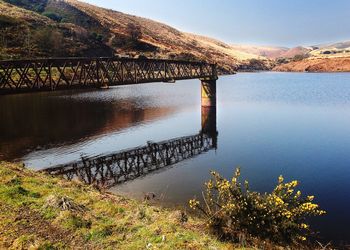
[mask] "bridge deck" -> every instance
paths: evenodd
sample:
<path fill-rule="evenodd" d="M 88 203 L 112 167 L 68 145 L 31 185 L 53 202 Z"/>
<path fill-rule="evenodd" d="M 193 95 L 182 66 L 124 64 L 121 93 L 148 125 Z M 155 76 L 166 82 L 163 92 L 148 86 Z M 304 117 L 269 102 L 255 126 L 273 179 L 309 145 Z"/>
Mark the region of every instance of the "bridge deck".
<path fill-rule="evenodd" d="M 70 89 L 112 86 L 120 85 L 179 80 L 187 79 L 204 78 L 217 79 L 216 65 L 200 62 L 177 61 L 173 60 L 143 59 L 114 58 L 70 58 L 50 59 L 22 60 L 0 61 L 0 94 L 34 91 L 51 91 L 59 89 Z"/>

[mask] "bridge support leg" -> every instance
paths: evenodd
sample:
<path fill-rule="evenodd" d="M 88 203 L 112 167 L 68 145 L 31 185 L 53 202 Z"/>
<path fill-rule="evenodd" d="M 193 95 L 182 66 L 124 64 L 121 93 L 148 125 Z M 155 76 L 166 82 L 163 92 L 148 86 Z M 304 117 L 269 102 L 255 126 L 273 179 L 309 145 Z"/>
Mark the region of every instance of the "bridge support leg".
<path fill-rule="evenodd" d="M 202 107 L 215 107 L 216 105 L 216 80 L 214 79 L 203 79 L 201 82 L 201 103 Z"/>
<path fill-rule="evenodd" d="M 216 80 L 210 79 L 204 79 L 201 83 L 201 122 L 202 128 L 201 133 L 208 135 L 212 138 L 214 148 L 217 148 L 217 142 L 218 134 L 217 130 L 216 101 Z"/>
<path fill-rule="evenodd" d="M 216 150 L 217 147 L 218 135 L 217 127 L 217 124 L 216 107 L 203 107 L 202 105 L 201 112 L 201 133 L 204 134 L 208 135 L 213 141 L 213 146 Z"/>

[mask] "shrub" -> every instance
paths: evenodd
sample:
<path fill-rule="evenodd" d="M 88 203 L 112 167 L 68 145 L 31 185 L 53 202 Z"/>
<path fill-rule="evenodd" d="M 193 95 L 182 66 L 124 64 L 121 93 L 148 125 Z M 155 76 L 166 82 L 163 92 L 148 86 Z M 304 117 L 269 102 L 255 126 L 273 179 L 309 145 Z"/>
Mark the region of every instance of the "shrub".
<path fill-rule="evenodd" d="M 208 219 L 208 225 L 212 232 L 219 236 L 222 240 L 229 240 L 237 242 L 242 238 L 242 234 L 247 239 L 252 239 L 257 238 L 263 240 L 268 240 L 278 244 L 296 244 L 306 240 L 306 237 L 312 232 L 305 220 L 310 216 L 324 215 L 325 211 L 321 210 L 318 205 L 313 203 L 314 196 L 301 197 L 301 192 L 294 189 L 299 185 L 297 181 L 285 183 L 282 176 L 279 177 L 278 184 L 271 193 L 261 193 L 250 191 L 248 182 L 246 180 L 243 186 L 240 181 L 240 170 L 238 167 L 231 181 L 224 178 L 214 171 L 212 173 L 213 178 L 206 183 L 206 191 L 203 196 L 204 200 L 204 206 L 197 199 L 189 200 L 190 208 L 200 210 Z"/>
<path fill-rule="evenodd" d="M 126 31 L 131 40 L 132 41 L 134 42 L 140 40 L 142 37 L 141 27 L 139 25 L 132 23 L 128 23 L 126 29 Z"/>
<path fill-rule="evenodd" d="M 33 41 L 35 45 L 43 51 L 46 52 L 50 52 L 52 56 L 59 56 L 62 51 L 64 39 L 63 35 L 56 29 L 51 27 L 46 27 L 44 28 L 36 31 L 33 35 Z"/>
<path fill-rule="evenodd" d="M 95 32 L 93 32 L 92 31 L 91 36 L 94 40 L 100 41 L 98 42 L 102 42 L 103 40 L 104 39 L 102 34 L 99 34 Z"/>
<path fill-rule="evenodd" d="M 91 228 L 92 222 L 90 220 L 86 220 L 76 215 L 72 214 L 68 217 L 68 218 L 65 224 L 66 227 L 70 229 L 88 228 L 89 229 Z"/>
<path fill-rule="evenodd" d="M 10 2 L 9 3 L 17 6 L 22 7 L 29 10 L 35 11 L 40 13 L 44 11 L 48 0 L 6 0 L 6 2 Z"/>
<path fill-rule="evenodd" d="M 250 59 L 248 64 L 249 68 L 249 69 L 258 70 L 266 70 L 268 69 L 264 61 L 257 59 L 254 58 Z"/>
<path fill-rule="evenodd" d="M 286 58 L 277 58 L 276 63 L 279 64 L 284 64 L 289 62 L 290 61 Z"/>
<path fill-rule="evenodd" d="M 53 20 L 53 21 L 60 22 L 61 22 L 62 18 L 63 17 L 58 14 L 53 12 L 43 12 L 42 15 L 43 15 Z"/>
<path fill-rule="evenodd" d="M 302 61 L 304 59 L 308 58 L 308 55 L 306 54 L 299 54 L 295 55 L 292 59 L 294 61 Z"/>
<path fill-rule="evenodd" d="M 127 44 L 128 40 L 126 37 L 120 35 L 116 35 L 112 40 L 112 44 L 110 44 L 114 47 L 118 47 L 117 48 L 123 47 Z"/>
<path fill-rule="evenodd" d="M 8 16 L 2 15 L 0 15 L 0 29 L 13 26 L 18 25 L 19 21 L 14 18 Z"/>
<path fill-rule="evenodd" d="M 175 55 L 174 58 L 174 59 L 179 60 L 191 61 L 195 61 L 197 59 L 193 54 L 186 52 L 182 52 L 180 53 Z"/>

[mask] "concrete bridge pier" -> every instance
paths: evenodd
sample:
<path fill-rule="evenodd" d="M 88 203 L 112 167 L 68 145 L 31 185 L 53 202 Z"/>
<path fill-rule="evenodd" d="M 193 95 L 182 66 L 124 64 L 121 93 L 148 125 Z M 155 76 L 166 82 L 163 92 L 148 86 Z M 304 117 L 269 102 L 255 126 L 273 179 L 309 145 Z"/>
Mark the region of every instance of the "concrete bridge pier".
<path fill-rule="evenodd" d="M 217 148 L 218 135 L 217 126 L 217 122 L 216 107 L 203 107 L 202 105 L 201 110 L 201 133 L 206 135 L 213 139 L 213 146 L 216 150 Z"/>
<path fill-rule="evenodd" d="M 216 92 L 216 79 L 202 79 L 201 84 L 201 124 L 202 128 L 201 133 L 205 134 L 209 136 L 213 139 L 213 145 L 216 150 L 217 147 L 217 140 L 218 136 L 217 125 L 217 118 L 216 105 L 217 101 Z"/>
<path fill-rule="evenodd" d="M 212 79 L 208 78 L 210 79 L 201 79 L 201 106 L 204 107 L 216 107 L 216 79 Z"/>

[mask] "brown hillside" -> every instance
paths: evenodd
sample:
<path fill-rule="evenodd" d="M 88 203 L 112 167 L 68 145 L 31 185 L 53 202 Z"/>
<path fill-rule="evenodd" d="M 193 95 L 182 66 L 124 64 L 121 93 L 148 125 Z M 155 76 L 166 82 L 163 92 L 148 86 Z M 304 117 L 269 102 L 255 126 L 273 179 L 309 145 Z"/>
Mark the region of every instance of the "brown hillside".
<path fill-rule="evenodd" d="M 291 62 L 277 66 L 272 70 L 276 71 L 289 72 L 289 71 L 302 72 L 350 72 L 350 57 L 335 57 L 331 58 L 310 58 L 299 61 Z"/>
<path fill-rule="evenodd" d="M 230 46 L 232 47 L 232 48 L 238 51 L 244 52 L 251 55 L 255 55 L 257 57 L 261 57 L 271 59 L 275 59 L 279 57 L 284 53 L 285 53 L 290 49 L 283 47 L 266 46 L 246 45 L 242 45 L 234 44 Z"/>
<path fill-rule="evenodd" d="M 145 18 L 134 16 L 111 10 L 98 7 L 74 0 L 57 1 L 53 0 L 37 0 L 33 1 L 25 0 L 0 0 L 0 50 L 2 59 L 21 58 L 71 56 L 109 56 L 119 54 L 126 54 L 133 57 L 141 54 L 147 57 L 194 60 L 201 60 L 213 63 L 217 63 L 222 72 L 233 72 L 237 67 L 239 60 L 233 52 L 230 46 L 215 40 L 207 40 L 182 32 L 162 23 Z M 141 31 L 136 40 L 132 38 L 130 26 Z"/>
<path fill-rule="evenodd" d="M 47 57 L 74 56 L 106 56 L 112 54 L 112 49 L 106 46 L 103 42 L 91 37 L 86 29 L 73 23 L 59 23 L 54 21 L 47 17 L 35 12 L 28 10 L 0 1 L 0 59 L 11 59 L 24 58 Z"/>
<path fill-rule="evenodd" d="M 292 58 L 298 55 L 306 55 L 312 50 L 301 46 L 297 46 L 299 47 L 296 47 L 289 49 L 283 53 L 280 54 L 279 57 L 286 58 Z"/>
<path fill-rule="evenodd" d="M 66 1 L 71 5 L 84 12 L 88 15 L 99 21 L 102 25 L 110 30 L 112 38 L 111 45 L 115 48 L 117 53 L 135 52 L 136 55 L 139 49 L 113 45 L 118 44 L 118 40 L 128 35 L 128 26 L 130 23 L 141 28 L 142 37 L 141 41 L 149 45 L 150 50 L 145 50 L 144 53 L 147 56 L 168 58 L 191 59 L 204 60 L 209 62 L 218 63 L 221 68 L 227 71 L 234 71 L 238 60 L 234 56 L 228 48 L 229 46 L 223 43 L 212 42 L 204 42 L 193 35 L 182 32 L 167 25 L 145 18 L 130 15 L 119 12 L 98 7 L 74 0 Z"/>
<path fill-rule="evenodd" d="M 278 64 L 277 70 L 292 70 L 304 71 L 307 67 L 320 64 L 320 70 L 347 70 L 346 63 L 343 59 L 332 59 L 330 65 L 319 58 L 350 58 L 350 42 L 344 42 L 306 47 L 301 46 L 293 48 L 266 46 L 236 45 L 230 45 L 215 39 L 199 35 L 182 32 L 165 24 L 145 18 L 139 17 L 108 9 L 102 8 L 75 0 L 0 0 L 0 59 L 36 58 L 41 57 L 110 56 L 122 55 L 131 57 L 144 56 L 151 58 L 162 58 L 206 61 L 217 64 L 221 73 L 231 73 L 237 70 L 249 71 L 254 70 L 269 70 Z M 299 61 L 305 58 L 310 58 L 307 60 Z"/>

